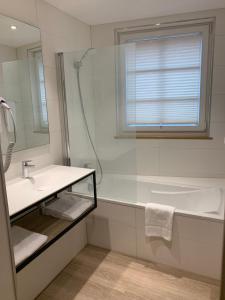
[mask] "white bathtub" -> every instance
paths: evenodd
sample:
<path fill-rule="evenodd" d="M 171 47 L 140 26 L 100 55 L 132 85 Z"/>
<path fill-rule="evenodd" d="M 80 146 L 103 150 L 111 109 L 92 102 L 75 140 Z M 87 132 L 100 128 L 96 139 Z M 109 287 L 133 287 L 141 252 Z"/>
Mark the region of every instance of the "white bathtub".
<path fill-rule="evenodd" d="M 138 176 L 105 175 L 100 186 L 98 188 L 98 198 L 111 201 L 117 201 L 128 205 L 143 206 L 143 208 L 147 202 L 156 202 L 162 204 L 174 206 L 177 214 L 184 214 L 220 220 L 224 220 L 224 194 L 223 189 L 225 186 L 224 180 L 218 179 L 206 179 L 182 178 L 178 178 Z M 157 192 L 159 197 L 152 197 L 152 192 Z"/>
<path fill-rule="evenodd" d="M 147 260 L 199 275 L 218 280 L 220 279 L 222 254 L 223 236 L 224 204 L 223 188 L 225 187 L 225 179 L 183 178 L 175 178 L 148 176 L 140 176 L 136 177 L 132 176 L 104 175 L 102 183 L 98 188 L 98 207 L 87 220 L 88 243 L 106 248 L 129 255 Z M 157 199 L 162 204 L 169 204 L 176 207 L 174 221 L 172 242 L 170 244 L 161 239 L 150 239 L 145 237 L 144 230 L 144 211 L 145 203 L 150 201 L 151 191 L 157 191 L 161 193 Z M 199 191 L 211 190 L 212 188 L 221 191 L 221 195 L 210 193 L 199 196 Z M 188 193 L 194 193 L 189 197 L 184 196 Z M 173 193 L 177 194 L 174 198 Z"/>

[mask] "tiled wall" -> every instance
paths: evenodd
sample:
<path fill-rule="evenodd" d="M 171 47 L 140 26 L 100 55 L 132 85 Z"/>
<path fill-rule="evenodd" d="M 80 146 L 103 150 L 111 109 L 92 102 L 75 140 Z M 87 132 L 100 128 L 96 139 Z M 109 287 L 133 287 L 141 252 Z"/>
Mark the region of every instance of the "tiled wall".
<path fill-rule="evenodd" d="M 50 140 L 50 144 L 45 146 L 35 148 L 28 150 L 18 152 L 13 155 L 13 160 L 9 170 L 6 175 L 6 179 L 9 179 L 19 175 L 21 171 L 21 160 L 26 159 L 32 159 L 38 168 L 51 163 L 62 163 L 62 153 L 61 132 L 59 112 L 59 102 L 58 98 L 56 76 L 55 53 L 62 51 L 72 51 L 90 47 L 91 42 L 90 33 L 90 27 L 87 25 L 67 15 L 48 4 L 42 0 L 21 0 L 17 1 L 9 0 L 4 0 L 0 2 L 0 13 L 16 18 L 20 20 L 39 27 L 41 29 L 41 33 L 43 52 L 43 56 L 45 68 L 48 110 L 49 114 Z"/>
<path fill-rule="evenodd" d="M 114 139 L 116 119 L 115 112 L 115 97 L 113 73 L 111 75 L 111 83 L 105 84 L 109 90 L 102 84 L 103 91 L 96 98 L 97 103 L 96 106 L 101 108 L 97 117 L 96 127 L 96 131 L 98 151 L 103 159 L 103 164 L 106 171 L 118 172 L 126 170 L 130 174 L 134 165 L 133 170 L 136 169 L 138 174 L 147 175 L 184 176 L 209 177 L 225 177 L 225 146 L 224 142 L 225 132 L 225 9 L 209 11 L 151 19 L 146 19 L 134 21 L 93 26 L 92 30 L 93 46 L 97 48 L 114 46 L 114 29 L 132 26 L 160 23 L 168 21 L 174 21 L 206 17 L 216 17 L 216 28 L 215 49 L 213 91 L 211 113 L 211 123 L 210 134 L 213 140 L 140 140 L 132 141 L 125 139 L 119 141 Z M 109 157 L 105 158 L 107 165 L 104 161 L 105 154 L 110 152 L 110 148 L 114 150 L 111 165 Z M 103 125 L 107 122 L 107 126 Z"/>

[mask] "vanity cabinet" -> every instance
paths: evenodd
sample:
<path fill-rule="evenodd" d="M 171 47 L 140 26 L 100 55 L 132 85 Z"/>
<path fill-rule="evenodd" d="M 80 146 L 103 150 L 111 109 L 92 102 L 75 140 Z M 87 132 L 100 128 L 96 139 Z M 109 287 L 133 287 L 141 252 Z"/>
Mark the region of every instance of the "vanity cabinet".
<path fill-rule="evenodd" d="M 20 271 L 60 239 L 97 207 L 96 180 L 95 170 L 61 166 L 51 166 L 42 172 L 39 172 L 30 178 L 12 182 L 7 185 L 7 192 L 8 196 L 10 217 L 12 228 L 12 239 L 14 243 L 19 245 L 14 245 L 14 250 L 16 266 L 16 272 Z M 43 241 L 38 248 L 32 251 L 32 244 L 29 245 L 29 239 L 32 243 L 35 236 L 37 240 L 33 241 L 37 248 L 37 242 Z M 27 244 L 23 244 L 20 237 L 24 235 Z M 15 234 L 20 235 L 19 237 L 14 237 Z M 17 189 L 17 197 L 14 191 Z M 18 249 L 18 246 L 25 249 Z M 28 232 L 28 239 L 26 237 Z M 25 252 L 28 251 L 29 255 Z"/>

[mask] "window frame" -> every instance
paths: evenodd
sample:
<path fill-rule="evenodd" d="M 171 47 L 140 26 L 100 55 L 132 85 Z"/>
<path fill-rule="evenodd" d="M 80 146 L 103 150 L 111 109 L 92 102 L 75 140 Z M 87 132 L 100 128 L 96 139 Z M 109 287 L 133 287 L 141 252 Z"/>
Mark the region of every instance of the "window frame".
<path fill-rule="evenodd" d="M 170 23 L 166 23 L 135 27 L 114 29 L 115 42 L 118 46 L 116 52 L 116 72 L 117 116 L 117 137 L 120 138 L 126 137 L 149 138 L 198 138 L 205 139 L 209 138 L 210 120 L 210 108 L 212 89 L 213 57 L 215 29 L 215 18 L 206 18 L 208 19 L 203 19 Z M 158 36 L 193 33 L 194 32 L 202 32 L 203 40 L 201 77 L 200 96 L 200 126 L 196 127 L 186 126 L 138 126 L 128 127 L 126 123 L 126 90 L 125 86 L 126 78 L 124 50 L 124 47 L 130 46 L 135 48 L 135 42 L 149 36 L 153 37 Z"/>
<path fill-rule="evenodd" d="M 41 133 L 48 134 L 49 132 L 49 128 L 48 121 L 46 124 L 44 121 L 42 110 L 42 104 L 40 92 L 40 80 L 39 76 L 37 63 L 35 58 L 35 54 L 40 52 L 42 56 L 42 50 L 41 46 L 37 46 L 32 48 L 27 49 L 27 53 L 29 64 L 29 69 L 31 85 L 31 89 L 33 108 L 33 116 L 34 132 L 37 133 Z M 45 76 L 44 72 L 43 71 L 44 81 L 45 95 L 46 97 Z M 46 100 L 46 110 L 48 116 L 47 105 L 47 98 Z"/>

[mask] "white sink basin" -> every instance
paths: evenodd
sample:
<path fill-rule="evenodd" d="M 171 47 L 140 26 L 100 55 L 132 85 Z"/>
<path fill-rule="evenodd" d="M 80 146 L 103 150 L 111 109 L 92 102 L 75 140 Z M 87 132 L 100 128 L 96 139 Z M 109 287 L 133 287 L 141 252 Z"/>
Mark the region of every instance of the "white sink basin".
<path fill-rule="evenodd" d="M 36 203 L 48 196 L 53 194 L 85 176 L 92 173 L 95 170 L 81 168 L 61 166 L 56 165 L 52 165 L 31 174 L 31 178 L 27 179 L 17 178 L 6 183 L 7 194 L 9 210 L 9 215 L 11 216 Z"/>

